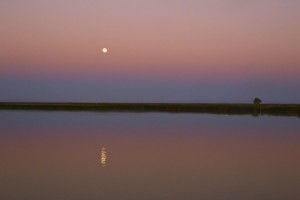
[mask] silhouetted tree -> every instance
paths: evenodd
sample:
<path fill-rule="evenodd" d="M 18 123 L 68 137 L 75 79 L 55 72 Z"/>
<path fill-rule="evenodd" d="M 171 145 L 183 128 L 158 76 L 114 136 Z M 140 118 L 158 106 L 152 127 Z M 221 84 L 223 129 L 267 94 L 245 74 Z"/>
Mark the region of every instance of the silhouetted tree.
<path fill-rule="evenodd" d="M 255 97 L 253 101 L 254 105 L 254 115 L 257 116 L 261 115 L 261 107 L 260 103 L 263 102 L 258 98 L 256 96 L 256 99 Z"/>
<path fill-rule="evenodd" d="M 253 101 L 254 104 L 260 104 L 262 102 L 259 98 L 255 98 Z"/>

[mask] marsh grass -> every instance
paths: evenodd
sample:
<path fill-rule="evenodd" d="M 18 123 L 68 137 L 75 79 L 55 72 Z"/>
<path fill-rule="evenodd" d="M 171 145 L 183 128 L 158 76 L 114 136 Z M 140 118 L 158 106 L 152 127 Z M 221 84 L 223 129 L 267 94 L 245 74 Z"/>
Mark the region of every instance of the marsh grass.
<path fill-rule="evenodd" d="M 300 116 L 300 104 L 262 104 L 258 107 L 257 105 L 253 104 L 220 104 L 198 103 L 61 103 L 27 102 L 0 102 L 0 109 L 4 110 L 32 110 L 65 111 L 87 111 L 110 112 L 162 112 L 185 113 L 207 113 L 218 114 L 241 115 L 251 115 L 255 116 L 264 115 L 291 116 Z"/>

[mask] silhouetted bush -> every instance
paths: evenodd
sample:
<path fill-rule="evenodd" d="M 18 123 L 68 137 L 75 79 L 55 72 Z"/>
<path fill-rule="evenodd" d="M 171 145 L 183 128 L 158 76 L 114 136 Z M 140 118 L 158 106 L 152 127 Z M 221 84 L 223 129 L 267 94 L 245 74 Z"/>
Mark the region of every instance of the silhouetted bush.
<path fill-rule="evenodd" d="M 260 104 L 262 102 L 259 98 L 255 98 L 253 101 L 254 104 Z"/>

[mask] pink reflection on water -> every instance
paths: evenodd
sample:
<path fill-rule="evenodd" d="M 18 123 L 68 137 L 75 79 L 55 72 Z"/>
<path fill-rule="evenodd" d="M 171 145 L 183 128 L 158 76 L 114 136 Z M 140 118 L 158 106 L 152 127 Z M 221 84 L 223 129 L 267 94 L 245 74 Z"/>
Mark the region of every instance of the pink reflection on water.
<path fill-rule="evenodd" d="M 178 122 L 176 126 L 170 124 L 164 128 L 132 125 L 124 127 L 112 127 L 108 128 L 98 127 L 80 129 L 72 126 L 66 126 L 62 128 L 44 127 L 30 127 L 25 130 L 6 130 L 0 137 L 0 167 L 1 187 L 0 199 L 63 199 L 120 199 L 124 198 L 133 199 L 143 199 L 149 195 L 155 199 L 223 199 L 230 197 L 237 199 L 283 199 L 296 199 L 300 195 L 298 189 L 300 163 L 299 159 L 300 145 L 300 137 L 296 129 L 280 129 L 284 124 L 275 131 L 270 128 L 253 130 L 249 129 L 237 130 L 235 125 L 217 123 L 217 127 L 185 127 Z M 288 125 L 293 127 L 293 122 Z"/>

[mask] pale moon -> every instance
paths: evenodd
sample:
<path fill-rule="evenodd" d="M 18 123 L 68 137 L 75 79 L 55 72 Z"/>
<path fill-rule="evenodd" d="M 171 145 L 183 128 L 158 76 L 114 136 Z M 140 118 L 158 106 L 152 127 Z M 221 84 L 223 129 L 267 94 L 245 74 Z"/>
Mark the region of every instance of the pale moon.
<path fill-rule="evenodd" d="M 107 53 L 108 51 L 108 49 L 107 48 L 103 48 L 102 51 L 103 53 Z"/>

